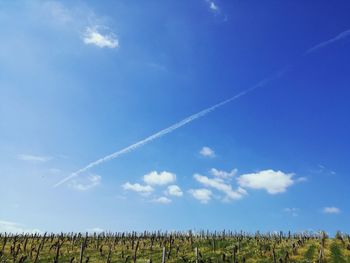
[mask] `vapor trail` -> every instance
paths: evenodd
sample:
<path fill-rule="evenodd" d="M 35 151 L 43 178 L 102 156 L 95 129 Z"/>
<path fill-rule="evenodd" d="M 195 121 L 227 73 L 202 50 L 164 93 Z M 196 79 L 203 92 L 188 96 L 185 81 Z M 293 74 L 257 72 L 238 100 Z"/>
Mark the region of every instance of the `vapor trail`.
<path fill-rule="evenodd" d="M 100 164 L 116 158 L 126 153 L 130 152 L 167 134 L 172 132 L 177 129 L 199 118 L 204 116 L 222 106 L 241 97 L 254 90 L 265 85 L 272 80 L 278 78 L 286 72 L 287 68 L 277 72 L 271 77 L 263 80 L 254 86 L 248 89 L 243 91 L 232 97 L 217 104 L 192 115 L 152 135 L 146 138 L 118 151 L 90 163 L 86 166 L 78 170 L 54 185 L 56 187 L 62 184 L 84 172 Z"/>
<path fill-rule="evenodd" d="M 307 50 L 304 54 L 305 55 L 315 52 L 320 49 L 325 47 L 333 43 L 348 37 L 350 36 L 350 28 L 349 30 L 343 31 L 343 32 L 339 34 L 335 37 L 326 41 L 322 42 Z"/>
<path fill-rule="evenodd" d="M 100 164 L 105 162 L 116 158 L 126 153 L 130 152 L 167 134 L 172 132 L 177 129 L 193 121 L 198 118 L 202 117 L 212 111 L 219 107 L 224 105 L 231 101 L 235 100 L 251 91 L 253 89 L 249 89 L 238 94 L 231 98 L 217 104 L 211 107 L 201 111 L 186 118 L 174 124 L 169 127 L 162 130 L 144 139 L 129 146 L 111 154 L 92 162 L 86 166 L 73 173 L 56 184 L 54 187 L 56 187 L 64 183 L 74 177 L 75 177 L 81 173 L 86 171 Z"/>
<path fill-rule="evenodd" d="M 62 184 L 84 172 L 92 168 L 110 160 L 117 158 L 122 155 L 135 150 L 140 147 L 171 132 L 199 118 L 204 116 L 222 106 L 241 97 L 258 88 L 264 86 L 271 81 L 279 78 L 285 74 L 287 70 L 291 68 L 291 65 L 290 65 L 277 72 L 270 77 L 265 79 L 249 89 L 245 90 L 230 98 L 201 111 L 190 116 L 144 139 L 118 151 L 90 163 L 86 166 L 78 170 L 57 183 L 53 186 L 56 187 Z M 311 48 L 304 52 L 303 56 L 307 56 L 307 55 L 325 47 L 335 42 L 350 36 L 350 30 L 346 30 L 335 37 L 326 41 L 320 43 Z"/>

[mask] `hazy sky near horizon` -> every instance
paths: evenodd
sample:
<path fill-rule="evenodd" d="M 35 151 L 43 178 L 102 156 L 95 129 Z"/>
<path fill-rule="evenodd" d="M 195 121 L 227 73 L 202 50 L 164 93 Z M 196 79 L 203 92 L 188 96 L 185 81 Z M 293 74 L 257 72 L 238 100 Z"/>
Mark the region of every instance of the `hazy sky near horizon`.
<path fill-rule="evenodd" d="M 303 230 L 349 231 L 350 208 L 349 200 L 350 114 L 350 34 L 349 1 L 309 1 L 197 0 L 191 1 L 1 1 L 0 6 L 0 225 L 0 231 L 93 231 L 223 229 L 252 231 Z M 194 114 L 228 99 L 266 79 L 272 79 L 259 88 L 210 112 L 204 116 L 115 158 L 92 166 L 58 187 L 53 186 L 90 163 L 134 144 Z M 277 77 L 275 73 L 288 68 Z"/>

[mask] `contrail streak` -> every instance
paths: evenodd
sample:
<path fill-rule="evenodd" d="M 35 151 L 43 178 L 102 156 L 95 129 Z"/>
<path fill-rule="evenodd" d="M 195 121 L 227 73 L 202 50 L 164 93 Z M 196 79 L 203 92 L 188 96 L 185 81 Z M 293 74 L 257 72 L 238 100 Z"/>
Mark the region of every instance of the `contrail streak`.
<path fill-rule="evenodd" d="M 322 42 L 307 50 L 304 54 L 305 55 L 315 52 L 318 50 L 323 48 L 333 43 L 348 37 L 350 36 L 350 28 L 349 30 L 343 31 L 343 32 L 339 34 L 335 37 L 326 41 Z"/>
<path fill-rule="evenodd" d="M 232 97 L 217 104 L 192 115 L 152 135 L 125 148 L 90 163 L 86 166 L 78 170 L 54 185 L 56 187 L 62 184 L 84 172 L 88 170 L 105 162 L 109 161 L 129 152 L 130 152 L 167 134 L 172 132 L 177 129 L 199 118 L 204 116 L 222 106 L 241 97 L 254 90 L 260 87 L 264 86 L 269 82 L 283 75 L 288 68 L 286 68 L 280 71 L 279 71 L 269 78 L 265 79 L 254 86 L 248 89 L 243 91 Z"/>
<path fill-rule="evenodd" d="M 284 75 L 291 66 L 290 65 L 279 71 L 270 77 L 265 79 L 249 89 L 245 90 L 230 98 L 201 111 L 190 116 L 146 138 L 118 151 L 90 163 L 86 166 L 78 170 L 57 183 L 53 186 L 55 187 L 59 186 L 71 179 L 88 170 L 103 163 L 111 160 L 117 158 L 122 155 L 135 150 L 140 147 L 153 141 L 154 140 L 174 131 L 179 128 L 199 118 L 204 116 L 222 106 L 241 97 L 258 88 L 264 86 L 271 81 L 279 78 Z M 326 41 L 320 43 L 311 48 L 304 52 L 303 56 L 307 56 L 307 55 L 325 47 L 335 42 L 350 36 L 350 30 L 346 30 L 335 37 Z"/>

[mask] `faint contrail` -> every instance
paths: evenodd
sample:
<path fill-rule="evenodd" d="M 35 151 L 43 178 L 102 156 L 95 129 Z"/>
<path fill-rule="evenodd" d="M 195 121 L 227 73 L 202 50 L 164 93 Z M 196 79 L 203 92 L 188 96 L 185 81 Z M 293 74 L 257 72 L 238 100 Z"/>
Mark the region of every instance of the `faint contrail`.
<path fill-rule="evenodd" d="M 265 79 L 254 86 L 248 89 L 241 92 L 234 96 L 215 105 L 203 110 L 184 119 L 148 137 L 125 148 L 92 162 L 86 166 L 80 169 L 73 173 L 53 186 L 56 187 L 79 175 L 79 174 L 88 170 L 100 164 L 105 162 L 116 158 L 124 154 L 134 150 L 163 136 L 199 118 L 204 116 L 209 113 L 226 104 L 237 99 L 258 88 L 266 85 L 267 83 L 284 75 L 285 73 L 291 66 L 287 66 L 270 77 Z M 346 30 L 335 37 L 329 40 L 323 42 L 314 46 L 306 51 L 303 55 L 305 56 L 317 50 L 325 47 L 337 41 L 350 36 L 350 30 Z"/>
<path fill-rule="evenodd" d="M 307 50 L 304 54 L 305 55 L 312 53 L 333 43 L 350 36 L 350 30 L 345 30 L 347 31 L 344 31 L 335 37 L 326 41 L 322 42 Z"/>

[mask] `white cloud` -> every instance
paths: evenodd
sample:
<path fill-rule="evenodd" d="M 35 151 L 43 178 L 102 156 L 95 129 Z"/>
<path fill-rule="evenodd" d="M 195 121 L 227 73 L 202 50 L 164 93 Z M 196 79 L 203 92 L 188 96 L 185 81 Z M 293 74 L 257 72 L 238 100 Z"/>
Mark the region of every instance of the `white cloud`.
<path fill-rule="evenodd" d="M 281 171 L 276 171 L 269 169 L 271 170 L 265 170 L 255 173 L 241 175 L 237 180 L 240 186 L 255 189 L 262 189 L 266 190 L 270 194 L 275 194 L 285 192 L 288 187 L 294 184 L 294 182 L 292 178 L 294 174 L 287 174 Z"/>
<path fill-rule="evenodd" d="M 219 12 L 219 8 L 215 2 L 210 0 L 205 0 L 207 4 L 208 4 L 210 9 L 214 12 Z"/>
<path fill-rule="evenodd" d="M 168 198 L 163 196 L 164 197 L 160 197 L 152 200 L 152 202 L 154 202 L 162 204 L 168 204 L 172 202 L 172 200 Z"/>
<path fill-rule="evenodd" d="M 214 2 L 210 2 L 210 9 L 214 11 L 218 11 L 218 7 Z"/>
<path fill-rule="evenodd" d="M 172 173 L 165 171 L 158 173 L 157 171 L 153 171 L 145 175 L 144 176 L 143 178 L 144 182 L 150 185 L 166 185 L 172 183 L 176 181 L 176 175 Z"/>
<path fill-rule="evenodd" d="M 194 178 L 199 182 L 205 186 L 214 188 L 215 189 L 222 192 L 226 195 L 224 199 L 224 200 L 228 201 L 229 200 L 235 200 L 240 199 L 246 194 L 247 194 L 245 190 L 242 188 L 238 188 L 236 191 L 231 188 L 233 187 L 229 184 L 226 184 L 222 179 L 218 178 L 211 179 L 206 176 L 203 176 L 199 174 L 194 174 Z"/>
<path fill-rule="evenodd" d="M 178 196 L 176 197 L 180 197 L 184 194 L 183 193 L 179 186 L 175 185 L 171 185 L 167 187 L 167 189 L 166 193 L 169 195 Z"/>
<path fill-rule="evenodd" d="M 95 45 L 101 48 L 116 48 L 119 46 L 119 42 L 114 33 L 110 32 L 108 32 L 104 34 L 100 32 L 99 32 L 97 27 L 87 27 L 84 35 L 83 40 L 85 44 L 90 44 Z"/>
<path fill-rule="evenodd" d="M 199 153 L 203 156 L 206 157 L 215 157 L 215 152 L 210 148 L 206 146 L 204 146 L 200 151 Z"/>
<path fill-rule="evenodd" d="M 212 193 L 209 189 L 205 189 L 203 188 L 201 189 L 190 189 L 189 192 L 194 198 L 198 200 L 202 203 L 204 204 L 208 203 L 211 199 L 212 195 Z"/>
<path fill-rule="evenodd" d="M 101 176 L 93 174 L 89 175 L 84 183 L 79 182 L 73 179 L 70 185 L 70 186 L 77 190 L 82 191 L 86 191 L 97 186 L 101 183 Z"/>
<path fill-rule="evenodd" d="M 216 168 L 212 168 L 210 171 L 210 175 L 211 174 L 216 177 L 223 179 L 230 179 L 230 178 L 235 176 L 237 174 L 238 170 L 236 169 L 234 169 L 229 172 L 224 171 L 215 169 Z"/>
<path fill-rule="evenodd" d="M 285 208 L 283 211 L 286 213 L 291 215 L 295 217 L 299 215 L 298 214 L 299 209 L 297 208 Z"/>
<path fill-rule="evenodd" d="M 105 23 L 112 19 L 104 15 L 101 16 L 96 14 L 87 4 L 81 2 L 77 3 L 70 3 L 66 5 L 61 2 L 63 1 L 49 0 L 44 3 L 37 6 L 33 5 L 41 11 L 42 16 L 46 23 L 50 23 L 58 28 L 71 31 L 77 34 L 79 34 L 85 44 L 89 44 L 97 46 L 101 48 L 115 48 L 119 47 L 119 40 L 109 27 Z"/>
<path fill-rule="evenodd" d="M 324 207 L 323 209 L 323 213 L 330 214 L 338 214 L 342 211 L 338 208 L 336 207 Z"/>
<path fill-rule="evenodd" d="M 122 185 L 122 186 L 124 190 L 128 190 L 137 192 L 143 194 L 149 194 L 154 190 L 151 186 L 147 185 L 142 185 L 138 183 L 132 184 L 128 182 Z"/>
<path fill-rule="evenodd" d="M 36 162 L 46 162 L 52 159 L 52 157 L 48 156 L 42 156 L 26 154 L 21 154 L 17 156 L 18 159 L 23 161 Z"/>
<path fill-rule="evenodd" d="M 26 228 L 22 225 L 18 223 L 8 221 L 0 220 L 0 233 L 5 233 L 3 232 L 12 233 L 42 233 L 40 230 L 36 229 L 28 229 Z"/>

